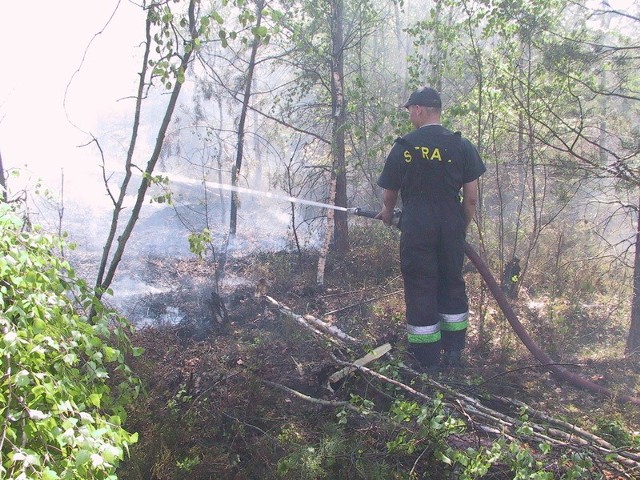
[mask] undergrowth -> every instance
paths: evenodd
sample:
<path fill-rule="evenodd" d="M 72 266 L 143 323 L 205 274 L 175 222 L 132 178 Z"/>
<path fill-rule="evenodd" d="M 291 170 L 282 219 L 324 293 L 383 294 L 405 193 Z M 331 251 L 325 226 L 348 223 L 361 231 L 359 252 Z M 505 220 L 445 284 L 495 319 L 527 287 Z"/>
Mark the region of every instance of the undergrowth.
<path fill-rule="evenodd" d="M 145 381 L 147 395 L 130 409 L 128 429 L 139 432 L 139 443 L 132 448 L 131 457 L 118 471 L 121 479 L 338 479 L 589 479 L 610 476 L 613 464 L 589 453 L 534 439 L 529 410 L 518 411 L 517 436 L 482 434 L 464 410 L 450 407 L 438 392 L 427 388 L 428 400 L 414 398 L 398 387 L 353 374 L 328 390 L 327 377 L 338 369 L 333 355 L 353 360 L 384 341 L 393 344 L 393 356 L 372 364 L 376 371 L 392 379 L 407 381 L 405 374 L 403 300 L 397 264 L 397 235 L 390 229 L 373 236 L 370 229 L 353 229 L 353 250 L 345 261 L 329 256 L 325 290 L 314 288 L 315 261 L 312 253 L 261 252 L 251 259 L 241 259 L 227 270 L 254 283 L 267 278 L 269 295 L 297 312 L 327 319 L 364 343 L 362 347 L 338 348 L 269 308 L 249 292 L 229 313 L 228 325 L 211 325 L 205 338 L 187 336 L 179 327 L 138 331 L 134 340 L 147 354 L 134 360 L 132 369 Z M 491 302 L 474 272 L 467 273 L 473 315 L 467 351 L 468 369 L 440 380 L 473 396 L 508 395 L 582 427 L 623 448 L 638 448 L 638 408 L 591 396 L 556 382 L 532 360 Z M 572 336 L 568 326 L 577 321 L 594 331 L 597 343 L 605 346 L 620 330 L 604 324 L 598 329 L 597 314 L 607 308 L 579 308 L 549 299 L 548 308 L 533 314 L 523 301 L 515 304 L 524 322 L 573 368 L 614 388 L 637 388 L 638 374 L 630 374 L 629 363 L 611 350 L 600 359 L 587 358 L 589 339 Z M 267 381 L 296 390 L 301 397 L 274 388 Z M 419 376 L 407 382 L 422 389 Z M 608 377 L 596 378 L 604 370 Z"/>

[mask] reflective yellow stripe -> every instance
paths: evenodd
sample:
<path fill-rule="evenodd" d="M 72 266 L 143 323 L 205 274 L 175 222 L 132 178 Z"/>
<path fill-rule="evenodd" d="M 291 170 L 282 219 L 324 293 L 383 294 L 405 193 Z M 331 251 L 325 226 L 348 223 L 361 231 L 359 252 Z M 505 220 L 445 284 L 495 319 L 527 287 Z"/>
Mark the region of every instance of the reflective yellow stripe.
<path fill-rule="evenodd" d="M 441 324 L 442 326 L 442 330 L 451 332 L 465 330 L 468 326 L 468 312 L 457 314 L 446 314 L 440 313 Z"/>

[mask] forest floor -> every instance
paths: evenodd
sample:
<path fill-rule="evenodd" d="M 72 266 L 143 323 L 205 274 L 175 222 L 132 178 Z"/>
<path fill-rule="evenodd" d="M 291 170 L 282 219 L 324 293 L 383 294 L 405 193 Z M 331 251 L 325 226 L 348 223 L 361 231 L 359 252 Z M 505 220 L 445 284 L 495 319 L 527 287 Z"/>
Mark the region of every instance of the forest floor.
<path fill-rule="evenodd" d="M 512 478 L 529 468 L 530 475 L 517 478 L 640 478 L 640 407 L 615 400 L 617 392 L 640 396 L 640 374 L 635 363 L 623 357 L 624 328 L 613 321 L 613 312 L 606 305 L 577 308 L 568 302 L 549 305 L 522 298 L 513 304 L 533 337 L 554 359 L 579 375 L 611 389 L 615 398 L 599 396 L 559 382 L 523 347 L 483 287 L 480 277 L 471 267 L 466 275 L 472 313 L 464 368 L 446 371 L 430 377 L 419 370 L 405 351 L 404 307 L 395 235 L 380 229 L 370 233 L 352 230 L 352 252 L 344 262 L 328 256 L 324 290 L 316 288 L 317 255 L 307 253 L 263 252 L 228 261 L 222 295 L 227 311 L 224 321 L 214 314 L 212 266 L 197 259 L 149 261 L 148 277 L 174 286 L 172 293 L 141 299 L 141 306 L 157 317 L 179 303 L 181 322 L 142 326 L 131 339 L 146 352 L 130 362 L 146 390 L 129 412 L 127 430 L 139 432 L 139 440 L 117 473 L 120 479 L 307 479 Z M 325 321 L 358 340 L 349 344 L 312 331 L 265 300 L 264 293 L 300 316 L 309 315 Z M 356 371 L 336 383 L 329 382 L 329 376 L 377 346 L 390 343 L 391 352 L 367 366 L 374 371 Z M 558 425 L 569 426 L 567 435 L 554 440 Z M 588 440 L 575 443 L 572 426 Z"/>

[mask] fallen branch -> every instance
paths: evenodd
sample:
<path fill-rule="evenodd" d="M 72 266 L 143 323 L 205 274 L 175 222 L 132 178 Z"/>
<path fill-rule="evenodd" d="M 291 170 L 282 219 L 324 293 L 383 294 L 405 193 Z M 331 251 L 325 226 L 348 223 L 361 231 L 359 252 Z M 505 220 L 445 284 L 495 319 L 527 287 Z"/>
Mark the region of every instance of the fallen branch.
<path fill-rule="evenodd" d="M 618 449 L 602 438 L 566 422 L 541 413 L 521 402 L 500 397 L 490 397 L 491 400 L 512 406 L 531 415 L 525 419 L 492 409 L 477 399 L 464 394 L 450 386 L 439 382 L 400 363 L 402 372 L 412 376 L 411 384 L 415 386 L 417 377 L 426 386 L 442 393 L 447 408 L 460 414 L 467 419 L 468 428 L 473 431 L 510 440 L 519 440 L 525 444 L 532 442 L 553 445 L 558 448 L 588 454 L 603 465 L 615 470 L 626 469 L 631 470 L 631 474 L 621 470 L 619 478 L 632 478 L 640 469 L 640 454 L 623 449 Z M 321 321 L 310 315 L 297 315 L 288 308 L 270 297 L 264 296 L 267 301 L 278 308 L 281 312 L 306 328 L 314 330 L 337 343 L 347 341 L 354 344 L 360 343 L 336 327 Z M 340 372 L 358 371 L 403 390 L 421 401 L 432 402 L 434 397 L 399 380 L 388 377 L 365 366 L 362 361 L 351 362 L 340 360 L 330 353 L 335 363 L 344 367 Z M 362 412 L 348 402 L 314 398 L 279 384 L 265 381 L 266 384 L 282 390 L 306 401 L 332 407 L 343 407 L 360 414 Z M 543 365 L 545 369 L 552 365 Z"/>
<path fill-rule="evenodd" d="M 570 424 L 543 414 L 537 415 L 543 420 L 556 428 L 538 424 L 530 418 L 525 421 L 490 408 L 477 399 L 468 396 L 454 389 L 408 367 L 404 366 L 403 370 L 413 375 L 418 376 L 428 385 L 435 388 L 449 398 L 448 404 L 449 408 L 462 412 L 468 418 L 473 418 L 474 428 L 480 431 L 508 438 L 522 438 L 527 441 L 533 440 L 575 450 L 587 450 L 596 456 L 610 459 L 626 467 L 634 469 L 640 469 L 640 455 L 616 447 L 600 437 Z M 340 365 L 349 366 L 373 377 L 395 386 L 409 393 L 420 400 L 431 401 L 432 397 L 404 383 L 386 376 L 364 366 L 349 362 L 342 361 L 333 356 L 334 361 Z M 495 399 L 511 404 L 528 412 L 536 411 L 522 402 L 507 399 L 503 397 L 495 397 Z M 525 426 L 530 427 L 526 435 L 519 434 L 519 429 Z"/>
<path fill-rule="evenodd" d="M 354 344 L 358 344 L 361 342 L 355 338 L 348 335 L 338 328 L 328 323 L 309 315 L 300 315 L 295 313 L 288 307 L 270 297 L 265 295 L 263 298 L 269 303 L 277 308 L 281 313 L 307 328 L 311 329 L 315 334 L 321 334 L 319 330 L 329 335 L 329 338 L 336 339 Z"/>
<path fill-rule="evenodd" d="M 327 400 L 312 397 L 290 388 L 284 385 L 266 380 L 262 380 L 263 383 L 269 386 L 276 388 L 303 400 L 312 403 L 324 406 L 346 408 L 359 414 L 361 412 L 356 407 L 347 401 Z"/>
<path fill-rule="evenodd" d="M 522 409 L 525 409 L 535 417 L 539 418 L 550 425 L 554 425 L 559 428 L 553 430 L 570 438 L 580 438 L 585 444 L 594 446 L 609 452 L 615 452 L 619 455 L 633 461 L 635 466 L 640 467 L 640 454 L 635 453 L 619 449 L 602 438 L 577 426 L 556 418 L 550 416 L 543 412 L 533 408 L 518 400 L 508 398 L 499 396 L 494 396 L 494 398 Z"/>
<path fill-rule="evenodd" d="M 432 401 L 432 398 L 399 381 L 390 378 L 364 366 L 353 363 L 340 360 L 331 353 L 332 358 L 337 364 L 347 366 L 352 368 L 355 370 L 359 370 L 374 377 L 400 388 L 413 395 L 424 400 Z"/>

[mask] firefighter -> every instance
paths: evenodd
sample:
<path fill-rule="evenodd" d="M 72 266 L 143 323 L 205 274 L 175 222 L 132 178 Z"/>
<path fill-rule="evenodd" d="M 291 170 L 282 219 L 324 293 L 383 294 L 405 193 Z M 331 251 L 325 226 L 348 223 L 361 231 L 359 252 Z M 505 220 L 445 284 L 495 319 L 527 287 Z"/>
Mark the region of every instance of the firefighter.
<path fill-rule="evenodd" d="M 401 272 L 403 276 L 409 351 L 421 365 L 431 371 L 438 371 L 444 366 L 460 366 L 468 322 L 468 301 L 462 273 L 466 230 L 474 217 L 479 197 L 478 179 L 486 169 L 474 145 L 458 132 L 452 132 L 441 125 L 442 102 L 439 93 L 432 88 L 422 87 L 412 93 L 405 106 L 415 130 L 396 140 L 389 153 L 377 184 L 383 189 L 383 207 L 377 217 L 389 225 L 392 221 L 393 212 L 399 197 L 402 201 L 400 252 Z"/>

